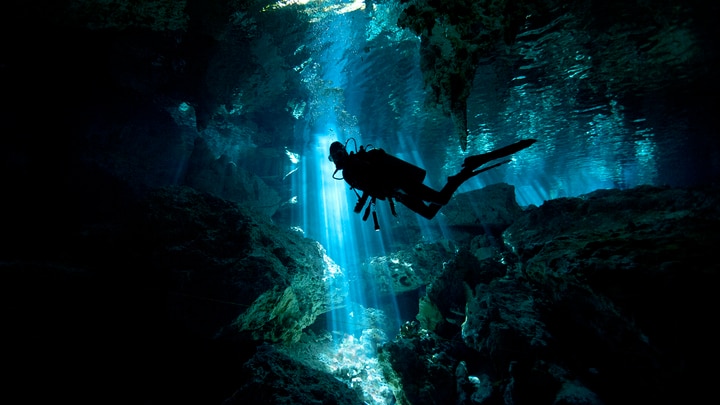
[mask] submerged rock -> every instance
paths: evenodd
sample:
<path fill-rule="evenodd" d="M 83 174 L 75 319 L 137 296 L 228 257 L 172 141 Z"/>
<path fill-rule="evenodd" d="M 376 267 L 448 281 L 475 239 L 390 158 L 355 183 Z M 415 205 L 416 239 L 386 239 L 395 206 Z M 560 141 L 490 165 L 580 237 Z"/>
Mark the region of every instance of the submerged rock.
<path fill-rule="evenodd" d="M 515 197 L 515 187 L 505 183 L 496 183 L 480 189 L 455 195 L 450 201 L 440 212 L 448 226 L 469 232 L 475 235 L 486 233 L 493 235 L 498 235 L 511 225 L 522 211 Z"/>
<path fill-rule="evenodd" d="M 373 289 L 381 296 L 391 296 L 418 289 L 429 284 L 442 267 L 442 263 L 452 257 L 454 246 L 450 243 L 436 242 L 438 243 L 419 243 L 411 247 L 397 251 L 385 256 L 374 257 L 363 265 L 363 284 L 365 289 Z"/>
<path fill-rule="evenodd" d="M 364 403 L 355 391 L 326 372 L 319 371 L 300 362 L 268 345 L 259 346 L 257 354 L 247 362 L 243 367 L 246 374 L 245 382 L 231 397 L 224 401 L 222 405 L 273 404 L 293 404 L 330 403 L 340 405 L 360 405 Z"/>
<path fill-rule="evenodd" d="M 129 381 L 141 388 L 152 384 L 159 369 L 179 384 L 169 397 L 177 403 L 236 402 L 251 395 L 269 401 L 357 403 L 360 381 L 380 378 L 366 370 L 376 350 L 386 383 L 377 381 L 379 402 L 409 404 L 440 403 L 519 404 L 653 402 L 693 400 L 713 386 L 704 364 L 717 358 L 710 314 L 720 271 L 712 255 L 720 239 L 720 195 L 716 189 L 681 189 L 642 187 L 628 190 L 600 191 L 577 198 L 551 200 L 538 207 L 498 212 L 516 212 L 491 233 L 481 226 L 469 226 L 454 244 L 422 244 L 387 256 L 410 264 L 418 279 L 409 286 L 418 295 L 416 322 L 406 323 L 392 341 L 376 330 L 363 330 L 361 336 L 344 336 L 344 354 L 327 362 L 337 367 L 334 373 L 309 365 L 307 345 L 297 344 L 313 325 L 327 354 L 338 347 L 317 317 L 344 304 L 345 278 L 316 242 L 276 226 L 239 205 L 186 187 L 158 189 L 139 201 L 128 202 L 124 212 L 95 212 L 77 223 L 71 218 L 47 223 L 43 233 L 27 228 L 4 247 L 3 315 L 10 326 L 6 335 L 15 351 L 7 363 L 28 375 L 26 364 L 48 364 L 47 375 L 62 375 L 62 365 L 72 361 L 87 370 L 104 370 L 130 364 L 142 364 Z M 62 378 L 49 385 L 62 397 L 82 400 L 97 396 Z M 78 375 L 105 393 L 113 389 L 101 374 L 82 372 Z M 138 388 L 121 394 L 130 401 L 143 395 Z M 166 392 L 157 389 L 150 395 L 159 403 Z M 497 207 L 508 207 L 506 199 L 499 198 Z M 386 295 L 394 294 L 389 280 Z"/>
<path fill-rule="evenodd" d="M 384 366 L 384 372 L 386 379 L 393 388 L 397 402 L 401 404 L 416 404 L 451 403 L 452 399 L 457 397 L 457 381 L 454 375 L 458 360 L 453 353 L 458 342 L 445 341 L 433 333 L 421 328 L 417 322 L 409 322 L 402 326 L 400 333 L 394 340 L 385 344 L 379 354 L 380 361 Z"/>
<path fill-rule="evenodd" d="M 417 333 L 402 333 L 383 348 L 383 357 L 393 370 L 387 374 L 404 390 L 406 403 L 438 403 L 428 395 L 411 396 L 424 390 L 435 395 L 442 390 L 446 403 L 617 403 L 626 400 L 664 402 L 697 397 L 696 382 L 708 382 L 701 366 L 707 357 L 716 358 L 711 327 L 703 313 L 714 305 L 712 290 L 718 285 L 720 270 L 711 255 L 720 240 L 720 195 L 716 189 L 681 189 L 640 187 L 628 190 L 601 190 L 581 197 L 550 200 L 541 206 L 516 211 L 502 234 L 483 234 L 485 245 L 505 242 L 490 255 L 476 254 L 476 239 L 470 239 L 427 288 L 427 294 L 419 302 Z M 453 373 L 468 376 L 463 390 L 448 389 Z M 428 358 L 452 358 L 444 368 L 435 363 L 431 374 Z M 481 389 L 472 395 L 472 387 L 494 386 L 491 395 Z M 400 350 L 414 340 L 411 350 Z M 421 377 L 423 372 L 433 377 L 428 381 Z"/>
<path fill-rule="evenodd" d="M 143 226 L 148 243 L 155 246 L 153 254 L 159 257 L 171 280 L 170 288 L 175 306 L 192 305 L 192 311 L 177 311 L 178 321 L 213 326 L 207 330 L 208 336 L 223 334 L 259 341 L 282 342 L 296 341 L 303 329 L 314 322 L 316 317 L 342 302 L 343 282 L 341 270 L 325 253 L 324 249 L 316 242 L 291 232 L 276 227 L 260 216 L 256 216 L 235 204 L 189 188 L 171 188 L 158 191 L 149 197 L 148 212 Z"/>
<path fill-rule="evenodd" d="M 465 320 L 462 325 L 462 336 L 464 341 L 469 347 L 486 356 L 505 363 L 512 361 L 523 360 L 525 356 L 536 356 L 542 354 L 542 350 L 547 346 L 550 336 L 545 326 L 539 318 L 531 289 L 513 279 L 497 279 L 488 284 L 481 283 L 476 286 L 474 291 L 467 301 L 465 312 Z"/>

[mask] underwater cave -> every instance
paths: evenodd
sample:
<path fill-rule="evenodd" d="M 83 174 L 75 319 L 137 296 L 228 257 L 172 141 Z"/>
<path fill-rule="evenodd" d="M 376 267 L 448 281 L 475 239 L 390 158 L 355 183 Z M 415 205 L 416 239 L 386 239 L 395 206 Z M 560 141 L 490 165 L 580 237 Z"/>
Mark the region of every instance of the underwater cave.
<path fill-rule="evenodd" d="M 713 252 L 720 242 L 720 139 L 715 111 L 718 97 L 715 3 L 706 1 L 368 0 L 116 0 L 10 1 L 0 6 L 0 74 L 4 99 L 0 146 L 3 186 L 1 269 L 5 403 L 210 404 L 558 404 L 693 403 L 712 395 L 718 353 L 713 333 L 719 270 Z M 372 170 L 346 162 L 376 152 L 392 165 Z M 420 216 L 414 193 L 433 196 L 432 215 Z M 337 141 L 348 156 L 330 154 Z"/>

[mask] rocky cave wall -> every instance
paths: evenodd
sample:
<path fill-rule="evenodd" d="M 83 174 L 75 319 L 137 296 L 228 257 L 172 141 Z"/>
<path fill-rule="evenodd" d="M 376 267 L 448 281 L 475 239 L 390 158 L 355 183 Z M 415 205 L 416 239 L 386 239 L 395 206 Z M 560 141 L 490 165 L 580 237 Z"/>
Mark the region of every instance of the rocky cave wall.
<path fill-rule="evenodd" d="M 477 202 L 482 217 L 495 219 L 491 228 L 471 214 L 455 222 L 452 242 L 409 245 L 389 257 L 367 262 L 365 282 L 395 284 L 385 291 L 416 291 L 416 299 L 405 302 L 414 318 L 373 345 L 396 402 L 406 404 L 457 403 L 594 403 L 691 401 L 710 393 L 713 377 L 705 365 L 717 358 L 712 321 L 719 268 L 712 257 L 719 238 L 718 190 L 642 187 L 625 191 L 605 189 L 582 197 L 552 200 L 539 207 L 518 208 L 512 186 L 500 184 L 460 196 L 447 211 L 468 207 L 465 198 Z M 38 393 L 39 398 L 69 398 L 84 402 L 106 394 L 125 402 L 144 397 L 154 403 L 269 403 L 328 401 L 353 404 L 367 401 L 344 369 L 331 372 L 313 357 L 316 346 L 327 345 L 325 323 L 317 321 L 344 301 L 341 271 L 315 242 L 259 218 L 241 206 L 189 188 L 165 188 L 128 204 L 122 215 L 90 215 L 79 221 L 20 233 L 3 247 L 3 316 L 7 323 L 8 365 L 16 370 L 11 379 L 14 386 Z M 399 265 L 390 268 L 390 280 L 372 266 L 382 259 Z M 117 381 L 126 386 L 122 391 L 113 390 Z M 168 379 L 158 386 L 158 373 Z M 69 363 L 77 371 L 66 375 Z"/>
<path fill-rule="evenodd" d="M 466 244 L 427 286 L 427 295 L 420 300 L 417 322 L 406 325 L 396 339 L 383 347 L 381 355 L 390 363 L 408 403 L 440 403 L 450 398 L 466 403 L 605 403 L 650 402 L 664 403 L 693 401 L 713 378 L 702 371 L 702 364 L 718 356 L 710 337 L 707 318 L 715 306 L 712 292 L 717 285 L 718 268 L 708 256 L 717 240 L 717 196 L 715 190 L 685 190 L 641 187 L 627 191 L 601 190 L 579 198 L 551 200 L 539 207 L 530 207 L 512 218 L 501 234 L 480 232 L 472 244 Z M 478 236 L 484 239 L 480 246 L 492 248 L 493 255 L 476 248 Z M 510 213 L 517 208 L 499 204 L 494 210 Z"/>

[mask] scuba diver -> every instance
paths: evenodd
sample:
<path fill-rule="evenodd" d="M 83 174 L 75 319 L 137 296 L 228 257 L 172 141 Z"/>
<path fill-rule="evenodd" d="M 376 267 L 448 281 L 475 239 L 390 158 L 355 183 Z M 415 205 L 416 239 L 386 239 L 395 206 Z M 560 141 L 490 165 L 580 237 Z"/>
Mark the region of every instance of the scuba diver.
<path fill-rule="evenodd" d="M 508 159 L 482 168 L 486 163 L 511 155 L 528 147 L 535 143 L 536 139 L 526 139 L 487 153 L 467 157 L 462 165 L 463 169 L 455 175 L 449 176 L 447 183 L 439 192 L 422 183 L 427 175 L 425 170 L 386 153 L 383 149 L 360 147 L 359 151 L 348 153 L 346 147 L 348 140 L 345 144 L 336 141 L 331 144 L 329 159 L 337 167 L 332 177 L 337 180 L 345 180 L 355 192 L 358 197 L 358 201 L 354 208 L 354 213 L 360 213 L 370 197 L 371 202 L 364 211 L 363 220 L 367 219 L 377 199 L 388 201 L 393 215 L 398 216 L 395 210 L 394 199 L 418 214 L 428 219 L 432 219 L 444 205 L 448 203 L 455 191 L 466 181 L 478 174 L 509 162 Z M 374 209 L 372 212 L 376 230 L 380 230 Z M 342 177 L 336 177 L 337 172 L 343 170 Z M 362 195 L 357 192 L 362 190 Z"/>

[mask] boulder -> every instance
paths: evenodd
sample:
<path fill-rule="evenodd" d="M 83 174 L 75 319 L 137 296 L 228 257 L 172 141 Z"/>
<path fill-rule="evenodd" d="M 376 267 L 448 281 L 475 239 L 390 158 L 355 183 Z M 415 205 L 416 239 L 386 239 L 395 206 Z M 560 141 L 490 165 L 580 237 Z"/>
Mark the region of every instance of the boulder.
<path fill-rule="evenodd" d="M 279 351 L 270 345 L 263 345 L 258 347 L 258 352 L 242 367 L 246 375 L 244 384 L 231 396 L 221 404 L 226 405 L 269 404 L 307 404 L 316 403 L 344 405 L 360 405 L 364 403 L 358 393 L 328 373 L 309 367 L 290 356 Z"/>
<path fill-rule="evenodd" d="M 174 309 L 173 314 L 177 321 L 191 324 L 196 331 L 204 324 L 208 338 L 221 333 L 259 341 L 288 342 L 297 340 L 303 329 L 314 322 L 317 316 L 328 311 L 343 302 L 344 280 L 341 269 L 328 257 L 320 244 L 296 233 L 278 228 L 263 217 L 259 217 L 231 202 L 185 187 L 161 189 L 148 197 L 142 227 L 146 246 L 153 250 L 152 255 L 157 258 L 158 271 L 164 271 L 170 279 L 169 290 Z"/>
<path fill-rule="evenodd" d="M 682 189 L 643 186 L 627 190 L 601 190 L 580 197 L 551 200 L 540 206 L 517 211 L 500 234 L 488 233 L 480 226 L 466 237 L 453 258 L 446 262 L 419 302 L 417 327 L 408 329 L 383 348 L 383 356 L 394 372 L 387 373 L 408 396 L 422 391 L 427 399 L 442 391 L 449 402 L 506 403 L 616 403 L 627 401 L 676 402 L 698 397 L 693 387 L 710 382 L 701 365 L 709 359 L 717 359 L 711 322 L 707 322 L 707 308 L 715 308 L 714 295 L 720 273 L 718 265 L 710 256 L 720 241 L 720 194 L 714 188 Z M 464 389 L 449 389 L 452 374 L 465 376 L 456 384 Z M 416 395 L 409 403 L 432 403 Z M 415 369 L 433 377 L 427 382 Z M 452 359 L 442 368 L 440 358 Z M 433 365 L 424 364 L 432 352 Z"/>
<path fill-rule="evenodd" d="M 455 195 L 446 206 L 441 209 L 440 213 L 448 226 L 458 231 L 463 230 L 473 235 L 484 234 L 499 235 L 514 222 L 516 217 L 523 211 L 516 201 L 514 186 L 504 183 L 497 183 L 480 189 Z"/>
<path fill-rule="evenodd" d="M 440 241 L 435 243 L 419 243 L 405 249 L 401 249 L 384 256 L 373 257 L 362 266 L 363 284 L 365 289 L 372 289 L 382 296 L 391 296 L 418 289 L 429 284 L 442 267 L 442 263 L 452 257 L 454 247 L 452 243 Z"/>

